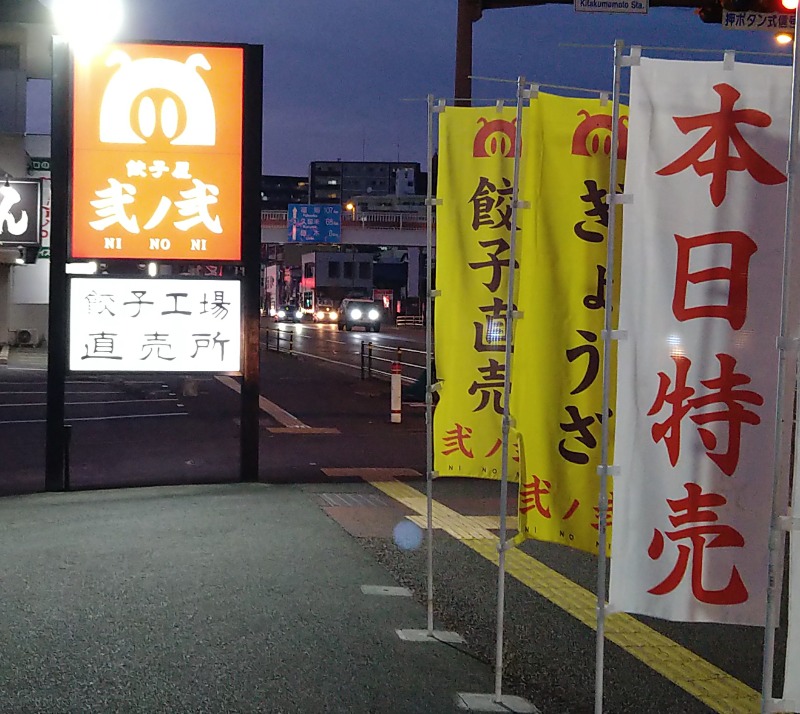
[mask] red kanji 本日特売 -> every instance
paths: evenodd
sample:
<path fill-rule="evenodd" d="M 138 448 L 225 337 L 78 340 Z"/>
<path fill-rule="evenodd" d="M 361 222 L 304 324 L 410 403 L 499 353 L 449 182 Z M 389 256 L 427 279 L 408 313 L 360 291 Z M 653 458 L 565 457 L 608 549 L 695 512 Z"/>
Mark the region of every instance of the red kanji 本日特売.
<path fill-rule="evenodd" d="M 718 112 L 687 117 L 672 117 L 683 135 L 701 128 L 708 129 L 691 149 L 655 173 L 664 176 L 674 175 L 692 166 L 698 176 L 711 175 L 710 196 L 714 206 L 720 206 L 726 196 L 728 172 L 746 170 L 757 182 L 767 185 L 776 185 L 786 181 L 786 176 L 755 151 L 741 134 L 738 125 L 743 124 L 759 127 L 768 127 L 772 122 L 770 115 L 757 109 L 733 109 L 734 105 L 741 95 L 733 86 L 722 82 L 712 87 L 720 98 L 720 108 Z M 701 158 L 713 147 L 713 157 L 706 159 Z M 737 152 L 732 155 L 731 148 Z"/>
<path fill-rule="evenodd" d="M 685 578 L 691 558 L 691 589 L 695 598 L 701 602 L 717 605 L 733 605 L 745 602 L 750 596 L 737 568 L 733 566 L 727 585 L 717 590 L 706 589 L 703 584 L 705 550 L 713 548 L 744 548 L 745 542 L 741 534 L 731 526 L 716 523 L 720 517 L 711 508 L 723 506 L 728 502 L 721 494 L 703 493 L 699 484 L 685 483 L 686 497 L 666 500 L 673 514 L 668 517 L 675 530 L 663 533 L 656 528 L 648 550 L 648 555 L 653 560 L 661 559 L 665 548 L 665 537 L 677 544 L 678 556 L 675 566 L 662 582 L 647 591 L 654 595 L 665 595 L 675 590 Z"/>
<path fill-rule="evenodd" d="M 744 325 L 747 315 L 748 293 L 748 276 L 750 259 L 757 250 L 755 242 L 742 231 L 724 231 L 689 237 L 674 235 L 677 242 L 677 259 L 675 288 L 672 307 L 675 318 L 682 322 L 697 318 L 725 318 L 734 330 L 738 330 Z M 706 304 L 687 306 L 687 292 L 689 284 L 715 283 L 714 288 L 720 280 L 728 283 L 728 298 L 726 304 Z M 691 252 L 695 249 L 711 245 L 730 245 L 730 264 L 726 266 L 716 266 L 690 273 Z"/>

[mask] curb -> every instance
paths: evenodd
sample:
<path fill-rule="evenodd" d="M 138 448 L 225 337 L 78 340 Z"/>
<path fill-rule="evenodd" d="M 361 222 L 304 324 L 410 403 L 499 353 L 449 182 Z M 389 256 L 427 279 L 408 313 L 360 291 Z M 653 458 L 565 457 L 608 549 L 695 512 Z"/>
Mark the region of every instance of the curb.
<path fill-rule="evenodd" d="M 8 363 L 10 350 L 10 346 L 6 344 L 0 347 L 0 365 L 7 365 Z"/>

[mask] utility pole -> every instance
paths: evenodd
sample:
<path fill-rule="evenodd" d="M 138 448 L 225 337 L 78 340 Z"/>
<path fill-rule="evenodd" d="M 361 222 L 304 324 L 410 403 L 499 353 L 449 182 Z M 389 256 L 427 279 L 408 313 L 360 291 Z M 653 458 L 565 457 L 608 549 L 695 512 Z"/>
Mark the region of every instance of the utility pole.
<path fill-rule="evenodd" d="M 484 10 L 535 6 L 549 4 L 574 4 L 574 0 L 458 0 L 457 13 L 457 25 L 454 94 L 457 106 L 470 106 L 472 97 L 472 84 L 473 24 L 481 18 Z M 650 7 L 672 7 L 701 8 L 712 0 L 649 0 Z"/>

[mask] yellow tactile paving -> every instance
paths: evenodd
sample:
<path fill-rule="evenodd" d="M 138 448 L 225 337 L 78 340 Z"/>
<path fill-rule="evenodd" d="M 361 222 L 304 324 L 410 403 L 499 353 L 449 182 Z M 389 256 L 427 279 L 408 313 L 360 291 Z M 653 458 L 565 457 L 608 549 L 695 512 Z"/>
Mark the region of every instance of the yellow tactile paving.
<path fill-rule="evenodd" d="M 470 521 L 471 525 L 479 529 L 499 530 L 499 516 L 463 516 L 461 517 Z M 427 528 L 427 517 L 419 515 L 406 516 L 408 520 L 423 528 Z M 507 529 L 516 529 L 518 525 L 518 520 L 516 516 L 507 516 Z M 433 526 L 436 530 L 444 527 L 438 518 L 434 517 Z"/>
<path fill-rule="evenodd" d="M 760 711 L 760 694 L 753 689 L 712 664 L 627 614 L 617 612 L 606 619 L 606 638 L 720 714 L 753 714 Z M 592 629 L 596 629 L 596 596 L 520 550 L 512 549 L 506 553 L 506 570 L 509 575 L 549 600 Z M 433 505 L 434 527 L 441 529 L 493 563 L 498 564 L 498 539 L 486 526 L 492 522 L 462 515 L 435 501 Z M 427 499 L 411 486 L 396 481 L 372 482 L 373 486 L 417 513 L 420 520 L 410 517 L 424 527 L 426 523 Z"/>

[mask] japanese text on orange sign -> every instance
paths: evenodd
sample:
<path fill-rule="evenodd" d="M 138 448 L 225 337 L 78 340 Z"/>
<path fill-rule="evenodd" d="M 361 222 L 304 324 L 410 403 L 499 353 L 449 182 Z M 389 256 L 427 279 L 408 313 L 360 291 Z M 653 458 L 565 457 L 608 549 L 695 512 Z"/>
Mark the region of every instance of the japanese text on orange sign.
<path fill-rule="evenodd" d="M 115 44 L 87 63 L 76 61 L 74 74 L 71 254 L 73 258 L 113 258 L 217 260 L 239 260 L 241 255 L 241 214 L 243 49 L 234 47 L 194 47 L 178 45 Z"/>

